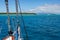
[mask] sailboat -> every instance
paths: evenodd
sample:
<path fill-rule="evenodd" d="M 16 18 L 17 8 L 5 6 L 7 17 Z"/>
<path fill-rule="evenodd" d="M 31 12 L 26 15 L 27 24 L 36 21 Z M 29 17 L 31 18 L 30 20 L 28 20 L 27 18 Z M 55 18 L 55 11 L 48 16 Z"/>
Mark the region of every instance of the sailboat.
<path fill-rule="evenodd" d="M 1 40 L 16 40 L 14 34 L 17 33 L 17 40 L 23 40 L 23 38 L 21 38 L 21 32 L 20 34 L 21 30 L 20 32 L 20 26 L 19 22 L 20 22 L 18 18 L 19 17 L 18 14 L 19 16 L 18 10 L 18 6 L 19 6 L 21 17 L 21 19 L 23 22 L 24 29 L 26 36 L 25 40 L 28 40 L 28 35 L 26 29 L 26 28 L 22 14 L 20 4 L 18 2 L 20 1 L 16 0 L 15 0 L 16 8 L 16 23 L 17 21 L 16 26 L 17 30 L 13 31 L 12 30 L 10 23 L 10 19 L 9 10 L 8 4 L 8 0 L 5 0 L 6 10 L 7 15 L 8 19 L 8 30 L 9 28 L 8 33 L 10 35 L 8 35 Z"/>
<path fill-rule="evenodd" d="M 8 34 L 10 35 L 8 35 L 4 38 L 2 39 L 5 40 L 15 40 L 14 34 L 16 33 L 16 31 L 17 31 L 18 35 L 17 36 L 17 40 L 22 40 L 20 37 L 20 26 L 18 24 L 18 0 L 15 0 L 16 6 L 16 11 L 17 21 L 16 19 L 17 23 L 17 26 L 16 24 L 17 28 L 18 29 L 15 31 L 13 32 L 11 29 L 10 20 L 9 11 L 8 4 L 8 0 L 5 0 L 6 10 L 7 10 L 8 20 L 8 30 L 9 28 Z"/>

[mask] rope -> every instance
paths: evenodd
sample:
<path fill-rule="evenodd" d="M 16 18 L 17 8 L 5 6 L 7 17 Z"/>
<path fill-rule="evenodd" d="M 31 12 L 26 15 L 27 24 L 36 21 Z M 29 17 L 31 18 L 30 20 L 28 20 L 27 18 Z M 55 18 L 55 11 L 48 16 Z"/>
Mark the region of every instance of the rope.
<path fill-rule="evenodd" d="M 9 20 L 10 22 L 9 18 L 10 20 L 9 16 L 8 12 L 9 14 L 8 4 L 8 0 L 5 0 L 6 7 L 8 19 L 8 26 L 10 31 L 10 27 L 9 24 L 10 26 Z"/>
<path fill-rule="evenodd" d="M 9 13 L 8 4 L 8 0 L 5 0 L 6 6 L 7 13 L 8 19 L 8 28 L 10 32 L 10 18 Z"/>
<path fill-rule="evenodd" d="M 19 10 L 20 8 L 21 19 L 23 23 L 24 28 L 26 35 L 26 40 L 28 40 L 28 32 L 27 34 L 25 23 L 23 17 L 21 8 L 19 0 L 18 0 Z"/>

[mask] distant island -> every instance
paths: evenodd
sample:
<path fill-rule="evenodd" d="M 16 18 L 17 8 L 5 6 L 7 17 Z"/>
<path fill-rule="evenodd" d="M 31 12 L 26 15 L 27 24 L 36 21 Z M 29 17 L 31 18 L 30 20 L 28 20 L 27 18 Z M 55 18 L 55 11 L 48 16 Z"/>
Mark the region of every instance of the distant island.
<path fill-rule="evenodd" d="M 27 15 L 36 15 L 36 13 L 20 13 L 18 14 Z M 0 12 L 0 15 L 7 15 L 7 13 L 5 12 Z M 9 15 L 16 15 L 16 12 L 10 12 Z"/>

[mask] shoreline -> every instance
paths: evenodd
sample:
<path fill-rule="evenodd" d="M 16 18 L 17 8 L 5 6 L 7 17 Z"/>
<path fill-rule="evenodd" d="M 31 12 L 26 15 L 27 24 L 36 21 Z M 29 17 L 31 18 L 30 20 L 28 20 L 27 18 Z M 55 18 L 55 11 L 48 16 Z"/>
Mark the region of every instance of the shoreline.
<path fill-rule="evenodd" d="M 24 14 L 36 14 L 34 13 L 21 13 Z M 8 14 L 16 14 L 16 11 L 15 13 L 13 12 Z M 1 13 L 6 14 L 8 13 L 1 12 L 0 14 L 3 14 Z"/>

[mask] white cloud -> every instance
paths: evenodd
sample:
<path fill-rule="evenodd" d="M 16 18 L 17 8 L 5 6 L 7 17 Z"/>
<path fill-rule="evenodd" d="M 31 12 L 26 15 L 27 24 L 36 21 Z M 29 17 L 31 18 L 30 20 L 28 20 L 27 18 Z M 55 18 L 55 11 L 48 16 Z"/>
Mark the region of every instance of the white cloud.
<path fill-rule="evenodd" d="M 60 5 L 56 4 L 47 4 L 40 6 L 36 8 L 32 9 L 26 12 L 37 13 L 60 13 Z"/>

